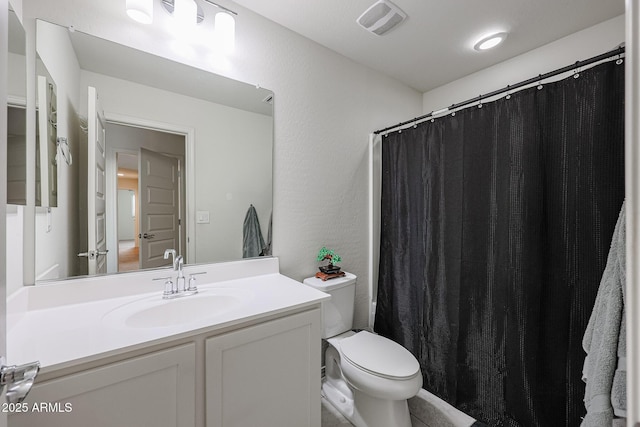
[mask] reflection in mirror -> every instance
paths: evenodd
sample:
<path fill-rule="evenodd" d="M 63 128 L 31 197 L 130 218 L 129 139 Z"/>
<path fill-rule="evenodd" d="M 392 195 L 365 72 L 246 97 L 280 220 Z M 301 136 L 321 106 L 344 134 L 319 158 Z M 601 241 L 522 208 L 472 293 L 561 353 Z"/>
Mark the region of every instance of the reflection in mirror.
<path fill-rule="evenodd" d="M 26 204 L 26 113 L 25 106 L 12 105 L 8 104 L 8 116 L 7 155 L 7 204 L 24 205 Z"/>
<path fill-rule="evenodd" d="M 8 117 L 7 154 L 7 204 L 26 205 L 26 168 L 27 164 L 26 155 L 26 71 L 25 38 L 24 30 L 15 12 L 9 9 L 8 23 L 9 27 L 8 88 Z"/>
<path fill-rule="evenodd" d="M 48 71 L 38 58 L 36 90 L 37 95 L 36 146 L 36 206 L 49 207 L 57 207 L 57 160 L 56 156 L 57 148 L 57 103 L 56 86 Z"/>
<path fill-rule="evenodd" d="M 255 206 L 266 244 L 272 208 L 272 155 L 273 137 L 272 92 L 75 31 L 38 20 L 36 28 L 37 52 L 57 86 L 57 136 L 67 139 L 74 163 L 63 167 L 58 161 L 58 208 L 52 209 L 51 218 L 36 218 L 36 280 L 66 277 L 104 272 L 111 273 L 169 265 L 163 257 L 165 248 L 174 248 L 190 263 L 218 262 L 236 260 L 243 257 L 243 226 L 245 217 L 251 205 Z M 52 224 L 48 232 L 45 223 Z"/>

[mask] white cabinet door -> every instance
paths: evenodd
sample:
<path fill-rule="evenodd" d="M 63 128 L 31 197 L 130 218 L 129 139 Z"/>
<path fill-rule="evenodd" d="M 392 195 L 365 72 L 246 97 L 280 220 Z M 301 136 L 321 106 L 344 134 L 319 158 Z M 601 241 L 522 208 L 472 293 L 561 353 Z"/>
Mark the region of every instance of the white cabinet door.
<path fill-rule="evenodd" d="M 207 339 L 206 346 L 206 427 L 286 427 L 320 427 L 320 375 L 321 317 L 319 308 Z"/>
<path fill-rule="evenodd" d="M 195 344 L 191 343 L 70 375 L 35 385 L 22 406 L 26 413 L 12 413 L 9 417 L 9 426 L 14 427 L 109 427 L 120 426 L 195 427 Z"/>

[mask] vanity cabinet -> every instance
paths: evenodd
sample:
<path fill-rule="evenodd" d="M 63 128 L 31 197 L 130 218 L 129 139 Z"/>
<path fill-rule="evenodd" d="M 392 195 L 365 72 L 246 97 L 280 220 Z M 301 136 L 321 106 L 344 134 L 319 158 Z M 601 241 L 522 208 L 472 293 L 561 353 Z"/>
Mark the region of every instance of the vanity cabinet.
<path fill-rule="evenodd" d="M 196 427 L 320 427 L 320 372 L 321 312 L 318 304 L 302 311 L 292 310 L 263 318 L 249 319 L 245 322 L 223 328 L 199 329 L 189 336 L 181 335 L 178 341 L 167 340 L 164 344 L 154 343 L 149 353 L 143 354 L 144 347 L 136 349 L 135 357 L 127 358 L 125 353 L 110 355 L 93 361 L 91 369 L 67 367 L 57 376 L 51 371 L 47 373 L 47 380 L 35 384 L 26 401 L 14 407 L 9 416 L 8 427 L 113 427 L 117 426 Z"/>
<path fill-rule="evenodd" d="M 267 322 L 207 339 L 206 346 L 206 427 L 236 427 L 249 426 L 272 427 L 294 426 L 299 427 L 320 427 L 320 346 L 321 338 L 320 311 L 316 309 Z"/>
<path fill-rule="evenodd" d="M 11 408 L 7 424 L 11 427 L 103 427 L 126 426 L 183 427 L 195 426 L 195 344 L 191 343 L 68 375 L 35 385 L 24 402 Z"/>

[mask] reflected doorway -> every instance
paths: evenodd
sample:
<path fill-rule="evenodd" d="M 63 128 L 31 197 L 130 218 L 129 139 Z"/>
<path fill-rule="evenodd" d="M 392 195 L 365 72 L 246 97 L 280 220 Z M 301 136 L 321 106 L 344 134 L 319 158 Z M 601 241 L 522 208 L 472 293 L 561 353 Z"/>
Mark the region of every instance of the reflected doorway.
<path fill-rule="evenodd" d="M 138 183 L 137 156 L 129 154 L 119 153 L 117 156 L 117 174 L 118 178 L 117 205 L 118 247 L 118 271 L 122 272 L 127 271 L 134 271 L 140 269 L 139 256 L 139 242 L 138 238 L 139 230 L 137 201 Z"/>
<path fill-rule="evenodd" d="M 167 158 L 177 171 L 176 177 L 177 185 L 174 191 L 176 209 L 173 222 L 177 231 L 173 241 L 166 243 L 183 255 L 186 251 L 185 196 L 184 164 L 186 139 L 184 135 L 139 127 L 131 125 L 107 123 L 108 146 L 115 158 L 117 179 L 115 192 L 110 196 L 115 212 L 112 231 L 108 232 L 117 251 L 116 263 L 118 272 L 131 271 L 162 265 L 169 265 L 171 260 L 163 260 L 164 248 L 161 241 L 162 229 L 155 235 L 158 239 L 143 239 L 153 233 L 147 233 L 149 227 L 161 224 L 166 227 L 166 221 L 160 221 L 153 225 L 151 219 L 165 217 L 160 215 L 150 216 L 146 213 L 149 206 L 154 204 L 157 191 L 149 191 L 146 175 L 145 180 L 141 180 L 140 167 L 148 166 L 146 160 L 140 158 L 141 152 L 152 152 L 162 158 Z M 162 162 L 153 165 L 154 175 L 166 176 L 170 174 L 165 168 Z M 145 217 L 150 224 L 142 222 Z M 148 264 L 151 258 L 154 265 Z M 166 200 L 162 200 L 162 204 L 166 205 Z"/>

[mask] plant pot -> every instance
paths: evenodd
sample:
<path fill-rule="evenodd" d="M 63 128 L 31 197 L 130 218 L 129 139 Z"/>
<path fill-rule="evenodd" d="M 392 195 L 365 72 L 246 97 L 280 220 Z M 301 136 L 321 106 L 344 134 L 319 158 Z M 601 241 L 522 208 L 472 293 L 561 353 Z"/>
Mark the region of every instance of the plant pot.
<path fill-rule="evenodd" d="M 340 272 L 341 268 L 341 267 L 330 264 L 326 266 L 320 266 L 319 269 L 322 272 L 326 274 L 335 274 Z"/>

